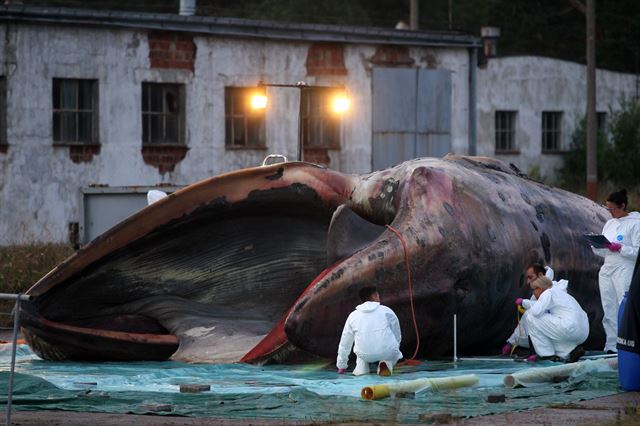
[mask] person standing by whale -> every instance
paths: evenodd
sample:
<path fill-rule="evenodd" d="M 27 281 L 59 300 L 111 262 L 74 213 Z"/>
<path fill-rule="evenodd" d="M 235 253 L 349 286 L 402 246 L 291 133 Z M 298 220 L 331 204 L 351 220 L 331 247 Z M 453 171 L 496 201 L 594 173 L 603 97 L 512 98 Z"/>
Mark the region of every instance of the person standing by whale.
<path fill-rule="evenodd" d="M 604 351 L 611 353 L 617 352 L 616 346 L 618 309 L 625 293 L 629 288 L 640 245 L 640 212 L 627 212 L 628 206 L 627 192 L 624 188 L 607 196 L 605 207 L 613 217 L 605 223 L 602 234 L 611 242 L 607 248 L 591 248 L 595 254 L 605 258 L 599 273 L 599 286 L 602 306 L 604 311 L 603 324 L 606 335 Z"/>

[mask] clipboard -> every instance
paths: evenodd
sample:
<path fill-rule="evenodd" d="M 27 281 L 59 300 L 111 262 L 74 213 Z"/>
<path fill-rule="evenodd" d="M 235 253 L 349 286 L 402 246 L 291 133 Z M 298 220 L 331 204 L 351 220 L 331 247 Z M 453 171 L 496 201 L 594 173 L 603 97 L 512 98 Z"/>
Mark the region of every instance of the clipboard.
<path fill-rule="evenodd" d="M 591 245 L 595 248 L 608 248 L 611 243 L 604 235 L 587 233 L 588 234 L 583 234 L 583 237 L 587 239 Z"/>

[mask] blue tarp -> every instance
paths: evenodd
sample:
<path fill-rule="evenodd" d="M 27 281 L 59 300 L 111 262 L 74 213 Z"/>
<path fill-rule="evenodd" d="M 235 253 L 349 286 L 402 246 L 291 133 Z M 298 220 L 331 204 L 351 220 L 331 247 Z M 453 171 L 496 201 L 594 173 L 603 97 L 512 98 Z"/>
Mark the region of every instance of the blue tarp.
<path fill-rule="evenodd" d="M 146 413 L 155 411 L 161 405 L 165 405 L 158 414 L 227 418 L 262 418 L 315 421 L 354 421 L 419 422 L 421 413 L 444 412 L 463 417 L 519 410 L 559 403 L 567 403 L 620 393 L 616 371 L 597 372 L 560 383 L 529 388 L 507 389 L 502 386 L 503 375 L 531 367 L 529 363 L 496 361 L 427 362 L 415 367 L 399 367 L 392 377 L 337 375 L 333 365 L 257 366 L 242 364 L 205 365 L 170 362 L 91 363 L 42 361 L 32 354 L 26 345 L 20 345 L 18 353 L 13 402 L 15 410 L 43 410 L 48 409 L 93 412 L 126 413 Z M 360 397 L 361 387 L 398 380 L 411 380 L 424 377 L 442 377 L 475 373 L 481 379 L 476 387 L 442 392 L 418 392 L 414 398 L 389 398 L 377 401 L 363 401 Z M 0 403 L 6 404 L 8 373 L 10 366 L 10 344 L 0 348 Z M 209 391 L 198 393 L 179 393 L 180 384 L 205 384 L 211 387 Z M 505 394 L 505 403 L 487 403 L 489 394 Z M 550 362 L 537 363 L 536 367 L 555 365 Z"/>

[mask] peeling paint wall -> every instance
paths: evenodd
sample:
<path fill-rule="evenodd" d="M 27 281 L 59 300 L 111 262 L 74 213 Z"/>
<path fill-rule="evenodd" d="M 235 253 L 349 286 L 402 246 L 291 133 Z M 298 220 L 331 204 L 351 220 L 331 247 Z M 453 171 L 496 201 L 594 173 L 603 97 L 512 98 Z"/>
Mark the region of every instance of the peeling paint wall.
<path fill-rule="evenodd" d="M 192 36 L 196 48 L 192 71 L 189 66 L 174 69 L 151 67 L 148 32 L 125 29 L 104 29 L 74 26 L 10 24 L 0 26 L 0 63 L 7 80 L 7 121 L 9 146 L 6 154 L 0 153 L 0 245 L 68 241 L 69 223 L 80 221 L 81 188 L 93 185 L 126 186 L 183 185 L 238 168 L 260 165 L 267 153 L 285 154 L 291 161 L 297 158 L 299 91 L 294 88 L 268 88 L 269 104 L 266 114 L 266 149 L 225 149 L 224 86 L 254 86 L 260 81 L 275 83 L 295 83 L 301 80 L 313 85 L 346 85 L 351 99 L 351 109 L 343 121 L 341 150 L 329 150 L 330 167 L 348 173 L 365 173 L 371 171 L 371 61 L 377 46 L 344 44 L 345 75 L 307 75 L 307 55 L 310 43 L 303 42 Z M 185 87 L 186 144 L 190 149 L 172 172 L 162 173 L 153 165 L 145 164 L 141 152 L 142 129 L 141 98 L 142 82 L 184 83 Z M 67 146 L 54 146 L 52 131 L 52 78 L 98 79 L 98 141 L 101 146 L 90 162 L 73 163 Z M 410 48 L 415 66 L 446 69 L 452 72 L 452 146 L 454 153 L 467 153 L 468 105 L 468 52 L 466 48 Z"/>
<path fill-rule="evenodd" d="M 563 111 L 561 149 L 566 150 L 570 147 L 572 135 L 581 118 L 585 117 L 586 105 L 586 67 L 580 64 L 549 58 L 524 56 L 490 59 L 486 68 L 478 70 L 477 110 L 478 114 L 478 155 L 496 157 L 508 163 L 513 163 L 524 172 L 528 173 L 535 167 L 539 167 L 541 176 L 554 179 L 563 164 L 562 154 L 542 154 L 542 111 Z M 635 95 L 636 76 L 597 69 L 596 82 L 597 112 L 606 112 L 608 120 L 610 109 L 619 110 L 622 97 L 630 99 Z M 517 111 L 515 138 L 515 149 L 520 153 L 512 155 L 495 155 L 495 111 Z"/>

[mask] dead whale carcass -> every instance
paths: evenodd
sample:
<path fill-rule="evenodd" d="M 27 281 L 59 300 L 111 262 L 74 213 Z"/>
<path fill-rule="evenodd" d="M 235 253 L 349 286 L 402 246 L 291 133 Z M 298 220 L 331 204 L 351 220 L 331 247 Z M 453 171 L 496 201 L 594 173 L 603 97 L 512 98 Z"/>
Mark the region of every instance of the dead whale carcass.
<path fill-rule="evenodd" d="M 146 208 L 109 230 L 50 272 L 28 291 L 34 298 L 23 311 L 24 334 L 35 353 L 46 359 L 134 360 L 168 359 L 209 362 L 282 360 L 293 353 L 334 357 L 342 326 L 357 301 L 358 288 L 377 284 L 387 305 L 397 313 L 403 330 L 402 352 L 412 355 L 419 339 L 418 357 L 442 356 L 452 351 L 452 314 L 458 315 L 460 353 L 482 353 L 497 349 L 515 323 L 514 298 L 526 293 L 523 271 L 530 250 L 538 247 L 560 276 L 570 279 L 570 290 L 588 312 L 593 330 L 587 343 L 602 344 L 601 311 L 597 286 L 598 261 L 581 238 L 582 233 L 602 229 L 606 210 L 585 198 L 528 180 L 494 159 L 448 156 L 443 159 L 417 159 L 383 171 L 361 176 L 346 175 L 305 163 L 286 163 L 237 171 L 195 183 Z M 407 281 L 407 259 L 413 279 L 411 291 Z"/>

